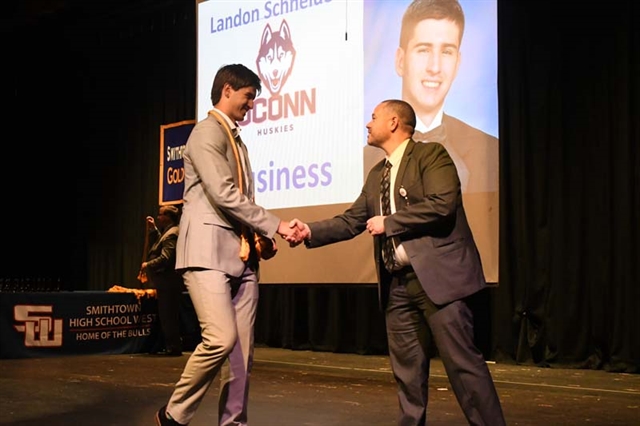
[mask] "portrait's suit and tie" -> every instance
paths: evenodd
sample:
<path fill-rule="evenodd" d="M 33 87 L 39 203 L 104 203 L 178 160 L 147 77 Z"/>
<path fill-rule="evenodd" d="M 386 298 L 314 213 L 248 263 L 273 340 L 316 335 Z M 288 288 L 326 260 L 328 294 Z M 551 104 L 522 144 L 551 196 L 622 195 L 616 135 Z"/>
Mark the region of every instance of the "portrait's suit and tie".
<path fill-rule="evenodd" d="M 373 249 L 377 271 L 380 306 L 385 312 L 389 349 L 393 373 L 399 385 L 400 425 L 424 425 L 426 421 L 430 348 L 429 332 L 431 332 L 455 394 L 468 422 L 475 425 L 504 425 L 504 420 L 498 396 L 484 358 L 473 341 L 473 315 L 465 299 L 486 287 L 479 254 L 469 227 L 462 202 L 460 183 L 454 162 L 441 143 L 417 143 L 412 138 L 415 116 L 409 104 L 401 100 L 384 101 L 377 107 L 369 125 L 369 145 L 383 149 L 396 174 L 392 180 L 391 197 L 395 208 L 389 216 L 381 216 L 381 179 L 386 159 L 373 166 L 358 198 L 344 213 L 329 219 L 306 224 L 310 236 L 304 243 L 309 249 L 350 239 L 367 230 L 374 236 Z M 390 238 L 394 238 L 399 261 L 391 271 L 383 266 L 382 243 Z M 409 123 L 404 126 L 395 124 L 394 120 Z M 383 223 L 383 233 L 379 234 L 377 229 Z"/>
<path fill-rule="evenodd" d="M 284 222 L 254 202 L 250 163 L 246 147 L 237 140 L 231 140 L 224 125 L 237 135 L 237 124 L 253 106 L 253 101 L 261 86 L 259 77 L 243 65 L 233 64 L 221 68 L 214 79 L 212 91 L 213 112 L 195 125 L 187 141 L 183 155 L 185 174 L 184 204 L 177 244 L 177 256 L 176 267 L 182 274 L 201 327 L 202 340 L 190 357 L 167 405 L 156 412 L 156 423 L 161 426 L 187 424 L 193 417 L 206 392 L 220 370 L 221 384 L 218 405 L 219 425 L 246 425 L 250 375 L 254 345 L 254 328 L 258 299 L 259 259 L 253 246 L 247 261 L 240 259 L 241 233 L 256 233 L 272 239 L 276 233 L 283 235 Z M 244 158 L 236 158 L 236 142 L 238 155 Z"/>

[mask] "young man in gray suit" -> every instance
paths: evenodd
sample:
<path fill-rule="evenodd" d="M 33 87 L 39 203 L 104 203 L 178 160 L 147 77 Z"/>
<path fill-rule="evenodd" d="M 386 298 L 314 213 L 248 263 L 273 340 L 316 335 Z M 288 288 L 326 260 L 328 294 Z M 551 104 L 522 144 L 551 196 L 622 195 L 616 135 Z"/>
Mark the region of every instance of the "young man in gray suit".
<path fill-rule="evenodd" d="M 241 234 L 246 234 L 251 242 L 253 232 L 272 239 L 276 234 L 293 238 L 296 231 L 270 212 L 254 203 L 252 173 L 246 146 L 241 142 L 237 123 L 243 121 L 246 113 L 253 108 L 254 100 L 261 89 L 261 81 L 255 73 L 240 63 L 219 68 L 213 81 L 211 100 L 214 107 L 207 118 L 196 124 L 189 137 L 183 154 L 185 173 L 184 203 L 177 246 L 176 270 L 181 271 L 201 327 L 202 340 L 189 358 L 169 400 L 156 414 L 156 425 L 185 425 L 190 422 L 217 373 L 221 371 L 221 385 L 218 408 L 219 425 L 246 425 L 249 379 L 254 347 L 254 325 L 258 300 L 258 255 L 252 244 L 248 259 L 240 259 Z M 235 141 L 229 140 L 226 125 L 232 132 Z"/>
<path fill-rule="evenodd" d="M 416 142 L 411 138 L 416 124 L 416 116 L 411 106 L 403 100 L 387 100 L 377 106 L 367 127 L 368 133 L 367 144 L 384 150 L 385 159 L 373 166 L 358 198 L 345 212 L 330 219 L 305 224 L 296 218 L 289 224 L 298 228 L 303 239 L 288 239 L 293 246 L 303 241 L 309 249 L 353 238 L 366 230 L 374 237 L 374 253 L 378 279 L 380 305 L 385 314 L 391 365 L 397 383 L 400 411 L 397 423 L 401 426 L 424 426 L 427 422 L 427 412 L 430 351 L 427 335 L 431 332 L 456 397 L 470 425 L 500 426 L 505 424 L 500 402 L 489 370 L 481 352 L 474 343 L 473 328 L 473 314 L 467 302 L 468 298 L 486 286 L 480 259 L 462 204 L 460 181 L 454 163 L 442 144 L 435 142 L 425 144 Z M 381 179 L 387 162 L 391 164 L 390 179 L 390 213 L 382 215 Z M 388 258 L 389 267 L 384 266 L 383 247 L 390 239 L 393 243 Z"/>

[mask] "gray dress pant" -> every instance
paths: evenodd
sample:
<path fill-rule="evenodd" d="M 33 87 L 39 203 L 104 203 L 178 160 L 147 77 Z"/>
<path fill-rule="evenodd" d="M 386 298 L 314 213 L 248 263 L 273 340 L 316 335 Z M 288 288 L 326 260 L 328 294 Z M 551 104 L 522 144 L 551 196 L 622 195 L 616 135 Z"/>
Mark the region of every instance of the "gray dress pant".
<path fill-rule="evenodd" d="M 221 271 L 211 270 L 187 270 L 182 275 L 200 324 L 202 340 L 189 358 L 167 406 L 167 412 L 173 419 L 182 424 L 188 424 L 192 419 L 198 407 L 215 377 L 220 371 L 221 384 L 219 396 L 219 426 L 247 425 L 247 407 L 249 388 L 249 379 L 252 363 L 254 344 L 254 327 L 259 293 L 256 273 L 247 267 L 242 277 L 231 277 Z"/>

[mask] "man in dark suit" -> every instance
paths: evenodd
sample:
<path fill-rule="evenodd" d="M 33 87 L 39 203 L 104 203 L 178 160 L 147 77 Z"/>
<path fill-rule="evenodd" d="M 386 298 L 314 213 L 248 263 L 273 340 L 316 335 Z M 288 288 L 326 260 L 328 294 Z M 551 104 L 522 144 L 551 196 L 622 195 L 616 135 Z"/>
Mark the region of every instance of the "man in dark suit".
<path fill-rule="evenodd" d="M 152 287 L 156 289 L 158 306 L 158 311 L 163 339 L 164 349 L 159 353 L 168 356 L 182 356 L 182 342 L 180 328 L 180 300 L 184 285 L 181 275 L 175 270 L 176 258 L 176 244 L 179 232 L 180 211 L 178 207 L 172 205 L 160 206 L 157 221 L 151 216 L 146 217 L 147 229 L 150 246 L 146 259 L 141 266 L 141 271 L 145 273 Z"/>
<path fill-rule="evenodd" d="M 400 408 L 398 425 L 426 425 L 430 350 L 428 337 L 431 332 L 454 392 L 469 424 L 499 426 L 505 423 L 499 399 L 488 368 L 481 352 L 474 344 L 472 312 L 467 299 L 486 287 L 479 255 L 466 218 L 461 196 L 460 183 L 454 162 L 440 143 L 417 143 L 411 139 L 416 123 L 415 113 L 407 102 L 399 100 L 386 100 L 376 107 L 368 124 L 368 145 L 382 149 L 386 155 L 384 160 L 373 166 L 358 198 L 344 213 L 333 218 L 307 224 L 295 219 L 289 224 L 298 228 L 303 240 L 287 239 L 293 246 L 303 241 L 309 249 L 353 238 L 366 230 L 374 237 L 374 257 L 378 276 L 380 305 L 385 313 L 391 366 L 397 382 Z M 382 215 L 381 178 L 387 162 L 391 164 L 390 183 L 390 214 Z M 383 247 L 387 241 L 393 242 L 392 256 L 383 256 Z M 386 268 L 383 257 L 391 262 Z"/>

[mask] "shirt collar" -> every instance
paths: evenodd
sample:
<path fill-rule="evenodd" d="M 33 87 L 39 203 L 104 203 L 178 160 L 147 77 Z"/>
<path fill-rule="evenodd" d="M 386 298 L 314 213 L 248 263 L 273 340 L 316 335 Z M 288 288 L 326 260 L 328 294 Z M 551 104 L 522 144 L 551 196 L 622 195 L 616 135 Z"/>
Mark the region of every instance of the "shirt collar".
<path fill-rule="evenodd" d="M 402 157 L 410 139 L 411 138 L 408 138 L 405 140 L 393 151 L 391 155 L 386 157 L 389 162 L 394 166 L 397 166 L 401 161 Z"/>
<path fill-rule="evenodd" d="M 443 107 L 438 112 L 429 126 L 426 126 L 418 117 L 417 119 L 415 131 L 422 132 L 420 133 L 425 133 L 441 125 L 443 116 Z"/>
<path fill-rule="evenodd" d="M 234 137 L 238 137 L 241 128 L 234 122 L 222 111 L 214 107 L 213 106 L 213 110 L 214 110 L 220 114 L 225 120 L 229 126 L 231 130 Z"/>

